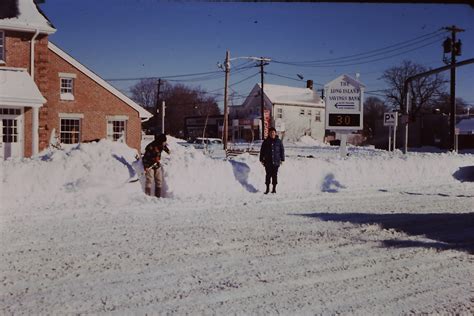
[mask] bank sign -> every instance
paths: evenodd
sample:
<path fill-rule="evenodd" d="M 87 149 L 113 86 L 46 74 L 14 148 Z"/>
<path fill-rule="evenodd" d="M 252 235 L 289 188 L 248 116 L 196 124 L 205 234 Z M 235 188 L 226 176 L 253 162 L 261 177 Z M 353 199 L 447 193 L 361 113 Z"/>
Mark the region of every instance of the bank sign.
<path fill-rule="evenodd" d="M 326 129 L 333 130 L 349 130 L 353 131 L 363 129 L 363 94 L 365 86 L 358 81 L 347 75 L 342 75 L 325 85 L 325 94 L 324 92 L 326 111 Z"/>

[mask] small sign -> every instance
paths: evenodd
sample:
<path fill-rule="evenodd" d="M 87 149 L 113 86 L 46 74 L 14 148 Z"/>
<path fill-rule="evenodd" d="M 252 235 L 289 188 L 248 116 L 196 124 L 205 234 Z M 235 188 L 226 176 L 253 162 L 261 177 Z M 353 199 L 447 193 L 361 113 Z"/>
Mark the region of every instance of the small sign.
<path fill-rule="evenodd" d="M 460 133 L 460 128 L 455 128 L 455 135 L 459 135 Z"/>
<path fill-rule="evenodd" d="M 384 113 L 384 126 L 397 126 L 398 122 L 398 112 L 392 112 L 388 113 Z"/>
<path fill-rule="evenodd" d="M 360 126 L 360 117 L 362 117 L 358 114 L 336 113 L 332 113 L 328 115 L 328 125 L 330 126 L 343 127 L 352 127 L 356 128 Z"/>
<path fill-rule="evenodd" d="M 351 110 L 355 109 L 355 104 L 353 103 L 349 103 L 339 102 L 334 105 L 337 109 L 353 109 Z"/>
<path fill-rule="evenodd" d="M 268 110 L 264 110 L 264 138 L 267 138 L 269 133 L 270 123 L 270 111 Z"/>

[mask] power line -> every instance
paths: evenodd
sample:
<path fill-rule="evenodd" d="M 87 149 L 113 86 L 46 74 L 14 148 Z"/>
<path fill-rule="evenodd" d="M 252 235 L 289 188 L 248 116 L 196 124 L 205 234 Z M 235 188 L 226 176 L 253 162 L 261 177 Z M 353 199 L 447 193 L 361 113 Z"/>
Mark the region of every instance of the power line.
<path fill-rule="evenodd" d="M 302 80 L 286 76 L 283 75 L 270 72 L 264 72 L 267 74 L 275 76 L 284 78 L 300 82 L 305 82 Z M 321 86 L 325 86 L 323 84 L 319 83 L 313 82 L 313 84 Z"/>
<path fill-rule="evenodd" d="M 444 33 L 442 29 L 437 30 L 437 31 L 420 36 L 417 37 L 410 40 L 405 41 L 394 44 L 381 48 L 361 53 L 345 56 L 326 59 L 315 60 L 311 61 L 278 61 L 274 59 L 275 63 L 279 63 L 295 65 L 312 64 L 316 63 L 339 62 L 339 61 L 344 62 L 349 61 L 344 59 L 350 59 L 354 57 L 366 55 L 377 52 L 382 52 L 375 55 L 377 55 L 386 53 L 385 50 L 390 49 L 394 47 L 405 47 L 418 44 L 429 39 L 440 36 Z M 424 38 L 424 39 L 420 41 L 418 40 Z M 410 43 L 414 41 L 416 43 Z M 365 57 L 371 57 L 371 55 Z M 389 52 L 393 50 L 389 50 Z"/>
<path fill-rule="evenodd" d="M 436 41 L 433 41 L 421 46 L 416 47 L 412 49 L 408 50 L 395 54 L 375 59 L 373 59 L 361 62 L 345 64 L 341 64 L 313 65 L 298 65 L 296 64 L 292 66 L 307 67 L 325 68 L 332 67 L 351 66 L 365 64 L 386 59 L 387 59 L 405 54 L 425 47 L 432 45 L 439 42 L 438 38 Z"/>

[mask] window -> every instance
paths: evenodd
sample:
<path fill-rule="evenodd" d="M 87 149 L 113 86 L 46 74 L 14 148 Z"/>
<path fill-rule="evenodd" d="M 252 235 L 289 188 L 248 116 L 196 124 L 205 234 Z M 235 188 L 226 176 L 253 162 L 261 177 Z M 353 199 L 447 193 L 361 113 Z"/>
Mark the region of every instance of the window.
<path fill-rule="evenodd" d="M 0 63 L 4 63 L 5 61 L 5 39 L 4 32 L 2 31 L 0 31 Z"/>
<path fill-rule="evenodd" d="M 311 110 L 307 110 L 307 115 L 310 116 L 312 115 L 312 111 Z"/>
<path fill-rule="evenodd" d="M 67 144 L 75 144 L 80 142 L 80 121 L 82 121 L 78 118 L 61 118 L 60 121 L 60 139 L 62 143 Z"/>
<path fill-rule="evenodd" d="M 108 120 L 107 123 L 107 138 L 114 141 L 118 141 L 122 137 L 123 142 L 125 142 L 126 136 L 126 120 Z"/>
<path fill-rule="evenodd" d="M 321 122 L 321 115 L 320 111 L 315 111 L 315 121 L 317 122 Z"/>
<path fill-rule="evenodd" d="M 283 109 L 281 108 L 277 108 L 277 110 L 276 117 L 279 118 L 283 118 Z"/>
<path fill-rule="evenodd" d="M 65 73 L 59 73 L 60 81 L 60 98 L 61 100 L 70 101 L 74 100 L 74 80 L 77 76 L 75 74 Z"/>
<path fill-rule="evenodd" d="M 17 120 L 15 119 L 2 119 L 2 132 L 1 130 L 2 135 L 2 139 L 3 143 L 17 143 L 18 141 L 18 131 Z"/>
<path fill-rule="evenodd" d="M 17 115 L 15 116 L 21 115 L 21 109 L 13 108 L 0 108 L 0 114 L 5 115 Z"/>
<path fill-rule="evenodd" d="M 300 109 L 300 115 L 305 115 L 305 110 L 304 109 Z"/>
<path fill-rule="evenodd" d="M 71 78 L 61 78 L 61 85 L 60 90 L 61 96 L 61 100 L 72 100 L 74 99 L 73 94 L 73 79 Z"/>

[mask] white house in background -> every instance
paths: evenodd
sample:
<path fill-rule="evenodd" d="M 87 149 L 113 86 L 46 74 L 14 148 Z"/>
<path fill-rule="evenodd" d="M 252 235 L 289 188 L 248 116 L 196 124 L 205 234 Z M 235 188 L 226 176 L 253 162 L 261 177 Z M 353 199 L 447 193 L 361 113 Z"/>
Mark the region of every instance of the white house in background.
<path fill-rule="evenodd" d="M 317 93 L 312 88 L 312 81 L 308 80 L 306 88 L 294 87 L 270 84 L 264 84 L 264 108 L 270 115 L 271 120 L 270 124 L 279 130 L 280 137 L 289 141 L 294 141 L 305 135 L 308 135 L 317 140 L 323 141 L 325 134 L 325 106 L 324 102 Z M 249 140 L 253 133 L 254 139 L 259 139 L 261 123 L 261 84 L 256 84 L 251 91 L 242 105 L 232 109 L 230 114 L 232 137 L 234 139 L 242 139 Z"/>
<path fill-rule="evenodd" d="M 458 136 L 458 148 L 461 149 L 474 148 L 474 117 L 469 117 L 469 115 L 461 120 L 456 125 Z"/>

